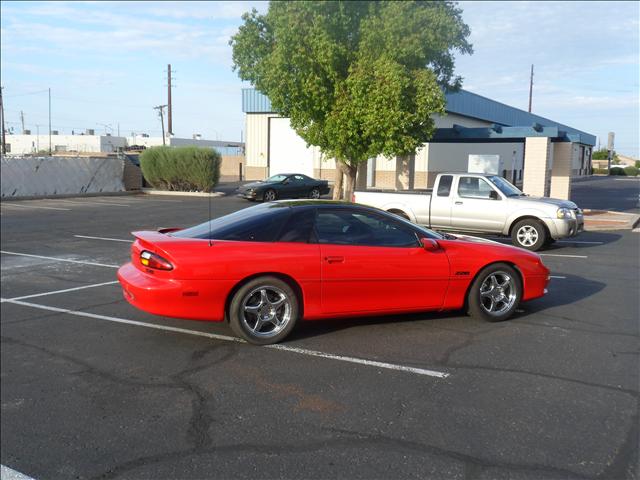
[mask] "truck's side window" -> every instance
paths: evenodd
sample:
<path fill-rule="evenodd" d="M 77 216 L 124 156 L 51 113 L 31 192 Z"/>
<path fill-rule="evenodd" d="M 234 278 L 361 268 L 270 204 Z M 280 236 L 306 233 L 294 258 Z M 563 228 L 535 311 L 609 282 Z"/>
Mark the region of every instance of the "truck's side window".
<path fill-rule="evenodd" d="M 487 182 L 483 178 L 477 177 L 460 177 L 458 187 L 458 195 L 462 197 L 481 198 L 486 199 L 490 198 L 490 192 L 493 190 Z"/>
<path fill-rule="evenodd" d="M 437 192 L 437 196 L 442 197 L 449 197 L 453 178 L 453 176 L 449 175 L 444 175 L 440 177 Z"/>

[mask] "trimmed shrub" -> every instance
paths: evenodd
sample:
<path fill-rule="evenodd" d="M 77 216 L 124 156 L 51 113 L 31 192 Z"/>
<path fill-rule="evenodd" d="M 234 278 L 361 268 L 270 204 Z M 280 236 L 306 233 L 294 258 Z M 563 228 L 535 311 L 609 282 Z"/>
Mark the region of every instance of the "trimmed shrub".
<path fill-rule="evenodd" d="M 639 169 L 640 169 L 640 160 L 636 160 L 635 163 L 635 167 Z"/>
<path fill-rule="evenodd" d="M 140 164 L 142 172 L 147 182 L 157 189 L 175 191 L 210 191 L 218 182 L 220 177 L 221 157 L 219 153 L 213 149 L 188 146 L 182 147 L 171 147 L 164 146 L 148 148 L 140 154 Z"/>
<path fill-rule="evenodd" d="M 639 170 L 637 167 L 633 166 L 628 166 L 624 168 L 624 172 L 625 172 L 627 176 L 637 176 L 639 171 Z"/>
<path fill-rule="evenodd" d="M 626 176 L 626 173 L 624 169 L 620 167 L 614 166 L 612 166 L 610 170 L 610 175 L 625 176 Z"/>

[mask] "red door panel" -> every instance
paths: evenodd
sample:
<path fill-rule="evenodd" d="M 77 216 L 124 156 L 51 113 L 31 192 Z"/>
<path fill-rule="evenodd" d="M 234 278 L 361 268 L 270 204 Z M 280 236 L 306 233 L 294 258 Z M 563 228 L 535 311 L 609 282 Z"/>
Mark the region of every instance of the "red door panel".
<path fill-rule="evenodd" d="M 394 311 L 404 309 L 437 308 L 443 304 L 449 280 L 449 262 L 444 250 L 429 252 L 420 247 L 382 247 L 324 244 L 321 248 L 321 280 L 322 314 L 335 313 Z"/>

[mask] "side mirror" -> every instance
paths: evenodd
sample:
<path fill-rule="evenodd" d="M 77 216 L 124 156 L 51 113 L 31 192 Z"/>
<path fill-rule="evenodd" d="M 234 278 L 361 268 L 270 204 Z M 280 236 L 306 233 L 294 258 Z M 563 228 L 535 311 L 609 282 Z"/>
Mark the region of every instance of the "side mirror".
<path fill-rule="evenodd" d="M 422 246 L 424 250 L 433 252 L 434 251 L 440 250 L 440 246 L 437 240 L 428 238 L 421 238 L 420 241 Z"/>
<path fill-rule="evenodd" d="M 500 196 L 498 194 L 495 190 L 491 190 L 489 194 L 489 198 L 493 200 L 500 200 Z"/>

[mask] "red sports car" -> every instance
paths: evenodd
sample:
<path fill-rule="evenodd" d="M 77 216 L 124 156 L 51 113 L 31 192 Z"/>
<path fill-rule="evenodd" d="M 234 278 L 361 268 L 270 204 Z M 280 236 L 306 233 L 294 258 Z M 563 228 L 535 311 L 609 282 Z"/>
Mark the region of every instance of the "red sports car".
<path fill-rule="evenodd" d="M 126 299 L 133 305 L 152 314 L 196 320 L 228 321 L 237 335 L 254 344 L 271 344 L 283 340 L 300 320 L 424 311 L 465 309 L 474 316 L 491 321 L 500 321 L 509 317 L 521 302 L 545 295 L 550 273 L 536 253 L 484 240 L 444 236 L 381 210 L 356 204 L 326 201 L 301 200 L 265 203 L 190 228 L 135 232 L 131 261 L 119 269 L 118 276 Z"/>

